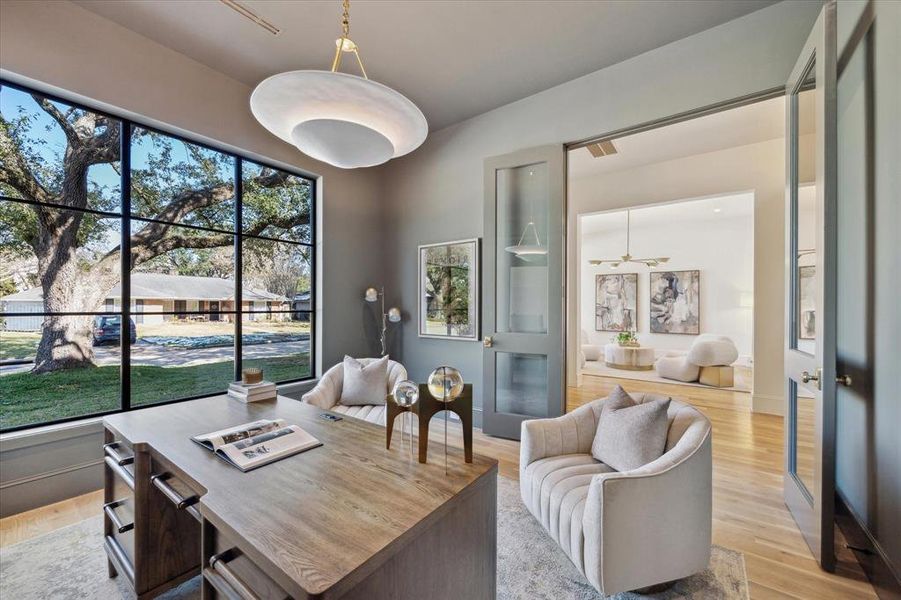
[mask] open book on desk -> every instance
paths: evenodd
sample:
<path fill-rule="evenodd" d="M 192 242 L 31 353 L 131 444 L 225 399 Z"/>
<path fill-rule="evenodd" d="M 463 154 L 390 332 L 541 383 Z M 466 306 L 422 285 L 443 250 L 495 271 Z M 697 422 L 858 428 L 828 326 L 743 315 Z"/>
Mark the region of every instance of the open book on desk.
<path fill-rule="evenodd" d="M 282 419 L 275 420 L 260 420 L 197 436 L 190 439 L 213 452 L 222 459 L 245 472 L 275 461 L 323 445 L 316 438 L 296 425 L 289 425 Z"/>

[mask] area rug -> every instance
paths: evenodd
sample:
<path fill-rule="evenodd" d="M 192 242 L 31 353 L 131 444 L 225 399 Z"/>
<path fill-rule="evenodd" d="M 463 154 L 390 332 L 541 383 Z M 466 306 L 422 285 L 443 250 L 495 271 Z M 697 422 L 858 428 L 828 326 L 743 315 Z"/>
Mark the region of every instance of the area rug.
<path fill-rule="evenodd" d="M 751 392 L 751 369 L 747 367 L 735 367 L 734 376 L 734 387 L 717 388 L 696 382 L 682 382 L 664 378 L 658 376 L 655 370 L 635 371 L 608 367 L 603 361 L 588 361 L 582 369 L 583 375 L 629 379 L 671 385 L 676 385 L 739 392 Z"/>
<path fill-rule="evenodd" d="M 121 578 L 109 579 L 102 544 L 102 521 L 98 516 L 31 540 L 0 549 L 0 598 L 19 600 L 57 599 L 76 600 L 118 600 L 132 597 Z M 517 482 L 499 476 L 498 481 L 498 565 L 497 596 L 500 600 L 551 599 L 597 600 L 601 598 L 521 503 Z M 653 598 L 662 600 L 691 599 L 744 600 L 749 597 L 743 554 L 715 546 L 710 567 L 704 572 L 681 581 L 665 592 L 646 596 L 630 593 L 616 595 L 614 600 L 636 600 L 640 598 Z M 196 577 L 158 597 L 162 600 L 196 600 L 200 598 L 200 578 Z"/>

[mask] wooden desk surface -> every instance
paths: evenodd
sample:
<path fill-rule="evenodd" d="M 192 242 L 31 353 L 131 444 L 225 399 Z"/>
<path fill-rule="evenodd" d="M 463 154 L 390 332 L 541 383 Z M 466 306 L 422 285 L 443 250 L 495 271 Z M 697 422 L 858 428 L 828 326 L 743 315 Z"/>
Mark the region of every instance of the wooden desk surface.
<path fill-rule="evenodd" d="M 108 416 L 104 420 L 106 426 L 134 444 L 136 450 L 151 448 L 206 491 L 199 504 L 203 516 L 236 540 L 257 564 L 270 564 L 288 577 L 303 594 L 317 595 L 329 592 L 339 595 L 367 576 L 449 508 L 449 501 L 485 476 L 496 474 L 497 460 L 475 455 L 472 464 L 464 463 L 461 451 L 452 453 L 447 477 L 442 462 L 432 453 L 430 464 L 421 464 L 396 440 L 391 450 L 385 450 L 385 429 L 350 417 L 334 423 L 320 418 L 321 409 L 287 398 L 244 405 L 223 395 Z M 324 445 L 243 474 L 188 438 L 196 435 L 263 418 L 282 418 L 316 436 Z"/>

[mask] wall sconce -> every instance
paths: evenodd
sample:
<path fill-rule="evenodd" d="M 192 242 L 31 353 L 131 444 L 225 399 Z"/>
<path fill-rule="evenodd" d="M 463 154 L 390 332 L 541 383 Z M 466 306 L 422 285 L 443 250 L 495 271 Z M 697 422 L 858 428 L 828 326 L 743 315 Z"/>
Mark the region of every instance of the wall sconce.
<path fill-rule="evenodd" d="M 383 287 L 377 289 L 374 287 L 368 287 L 364 294 L 364 300 L 370 303 L 374 303 L 381 300 L 381 328 L 380 332 L 381 352 L 384 357 L 387 353 L 387 346 L 386 339 L 388 322 L 395 323 L 399 323 L 402 319 L 402 315 L 400 309 L 396 307 L 391 307 L 386 312 L 385 308 L 384 291 Z"/>

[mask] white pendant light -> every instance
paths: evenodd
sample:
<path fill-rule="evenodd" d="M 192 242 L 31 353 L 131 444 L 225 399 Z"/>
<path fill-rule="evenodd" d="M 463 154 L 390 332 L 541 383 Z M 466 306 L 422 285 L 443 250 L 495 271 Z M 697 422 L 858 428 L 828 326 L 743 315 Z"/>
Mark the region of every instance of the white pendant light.
<path fill-rule="evenodd" d="M 281 73 L 265 79 L 253 91 L 250 101 L 252 114 L 270 132 L 293 145 L 311 157 L 341 168 L 354 168 L 374 166 L 410 152 L 422 144 L 428 134 L 428 126 L 423 114 L 413 102 L 393 89 L 368 79 L 357 46 L 349 37 L 349 0 L 343 0 L 343 36 L 336 41 L 336 51 L 331 71 L 303 70 Z M 338 72 L 343 53 L 354 53 L 364 77 Z"/>
<path fill-rule="evenodd" d="M 546 247 L 542 246 L 536 225 L 534 221 L 534 206 L 533 200 L 530 195 L 529 208 L 529 220 L 517 244 L 505 247 L 505 251 L 514 254 L 519 258 L 528 262 L 538 260 L 541 256 L 546 256 L 548 252 Z M 527 243 L 527 235 L 530 229 L 534 237 L 535 243 L 531 244 Z M 534 171 L 530 170 L 529 175 L 530 177 L 534 175 Z"/>

